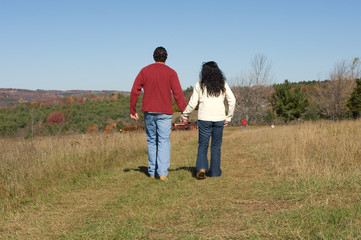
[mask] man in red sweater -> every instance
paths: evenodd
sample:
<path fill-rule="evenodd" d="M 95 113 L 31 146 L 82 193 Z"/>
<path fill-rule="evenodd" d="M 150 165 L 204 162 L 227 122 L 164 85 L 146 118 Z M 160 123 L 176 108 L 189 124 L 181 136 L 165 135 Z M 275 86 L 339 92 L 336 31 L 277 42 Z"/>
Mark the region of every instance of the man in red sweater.
<path fill-rule="evenodd" d="M 178 106 L 183 112 L 186 106 L 184 99 L 183 93 L 176 71 L 164 64 L 167 58 L 167 52 L 165 48 L 161 47 L 157 47 L 154 52 L 153 57 L 156 62 L 145 67 L 140 71 L 135 80 L 131 91 L 130 102 L 130 117 L 135 120 L 139 119 L 136 109 L 137 101 L 142 89 L 144 89 L 142 108 L 144 114 L 144 118 L 146 130 L 148 149 L 148 161 L 149 165 L 148 172 L 150 177 L 154 178 L 157 174 L 161 180 L 167 180 L 168 173 L 168 169 L 170 165 L 170 142 L 169 137 L 171 130 L 171 124 L 173 111 L 172 106 L 172 92 Z"/>

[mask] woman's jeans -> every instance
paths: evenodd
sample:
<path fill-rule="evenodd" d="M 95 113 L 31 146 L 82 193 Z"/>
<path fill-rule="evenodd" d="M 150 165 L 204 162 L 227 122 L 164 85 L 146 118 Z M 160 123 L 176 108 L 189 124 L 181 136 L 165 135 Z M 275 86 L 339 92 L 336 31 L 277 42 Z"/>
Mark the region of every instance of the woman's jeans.
<path fill-rule="evenodd" d="M 221 156 L 221 150 L 223 131 L 224 125 L 224 121 L 215 122 L 198 120 L 199 136 L 198 144 L 199 143 L 196 167 L 197 173 L 201 169 L 208 171 L 208 175 L 212 177 L 216 177 L 220 176 L 222 172 L 220 168 Z M 210 166 L 208 169 L 208 160 L 207 156 L 210 136 L 211 138 L 211 157 Z"/>
<path fill-rule="evenodd" d="M 168 176 L 168 169 L 170 165 L 170 154 L 171 146 L 169 138 L 171 131 L 171 127 L 172 115 L 167 114 L 163 114 L 151 113 L 144 112 L 144 116 L 146 131 L 148 150 L 148 159 L 149 165 L 148 172 L 150 176 L 155 176 L 155 174 L 162 176 Z"/>

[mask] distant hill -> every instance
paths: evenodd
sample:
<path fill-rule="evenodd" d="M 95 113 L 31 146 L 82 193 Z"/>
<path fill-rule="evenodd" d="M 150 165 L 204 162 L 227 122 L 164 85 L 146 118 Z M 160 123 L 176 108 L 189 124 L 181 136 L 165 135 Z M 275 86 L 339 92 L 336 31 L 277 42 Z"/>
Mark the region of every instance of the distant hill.
<path fill-rule="evenodd" d="M 130 95 L 130 92 L 123 91 L 103 90 L 99 90 L 95 91 L 91 90 L 69 90 L 65 91 L 55 90 L 40 90 L 42 89 L 34 90 L 21 89 L 5 88 L 0 88 L 0 107 L 5 107 L 14 106 L 20 103 L 25 102 L 53 102 L 60 99 L 65 97 L 76 96 L 100 96 L 116 94 L 121 94 L 125 96 Z"/>

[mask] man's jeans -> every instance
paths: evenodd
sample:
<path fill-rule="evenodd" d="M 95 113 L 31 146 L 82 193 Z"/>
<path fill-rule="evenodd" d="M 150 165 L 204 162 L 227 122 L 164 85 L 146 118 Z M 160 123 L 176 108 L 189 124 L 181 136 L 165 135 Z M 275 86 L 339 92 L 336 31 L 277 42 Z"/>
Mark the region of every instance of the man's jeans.
<path fill-rule="evenodd" d="M 199 138 L 198 143 L 199 143 L 196 167 L 197 173 L 201 169 L 205 169 L 211 177 L 216 177 L 220 176 L 222 172 L 220 168 L 221 156 L 221 150 L 223 131 L 224 125 L 224 121 L 214 122 L 208 121 L 204 121 L 198 120 L 199 134 Z M 211 138 L 211 158 L 210 167 L 208 170 L 208 160 L 207 156 L 209 143 L 210 136 Z"/>
<path fill-rule="evenodd" d="M 168 176 L 168 169 L 170 165 L 170 154 L 171 146 L 169 138 L 171 131 L 171 127 L 172 115 L 167 114 L 163 114 L 151 113 L 144 112 L 144 116 L 148 148 L 148 157 L 149 167 L 148 172 L 150 176 L 155 176 L 156 172 L 160 176 Z"/>

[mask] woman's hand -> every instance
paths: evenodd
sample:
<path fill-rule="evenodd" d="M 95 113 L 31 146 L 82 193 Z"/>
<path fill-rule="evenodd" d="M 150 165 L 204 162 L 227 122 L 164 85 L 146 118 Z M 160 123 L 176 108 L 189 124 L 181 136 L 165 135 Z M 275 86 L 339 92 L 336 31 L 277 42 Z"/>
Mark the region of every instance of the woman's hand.
<path fill-rule="evenodd" d="M 230 121 L 224 121 L 224 127 L 228 126 L 229 122 Z"/>
<path fill-rule="evenodd" d="M 188 122 L 188 118 L 186 118 L 180 117 L 180 121 L 184 123 L 187 123 Z"/>

